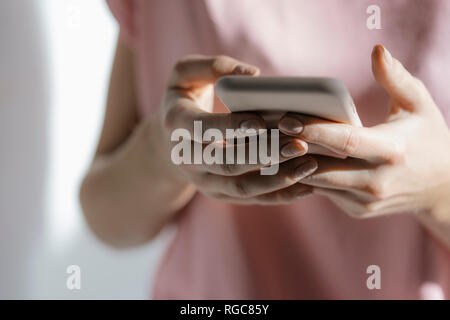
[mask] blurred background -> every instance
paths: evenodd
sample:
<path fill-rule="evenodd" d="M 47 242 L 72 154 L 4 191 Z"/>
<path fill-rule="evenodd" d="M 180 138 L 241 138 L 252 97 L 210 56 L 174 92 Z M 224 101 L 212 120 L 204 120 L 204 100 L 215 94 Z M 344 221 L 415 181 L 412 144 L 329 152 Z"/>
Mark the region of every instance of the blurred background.
<path fill-rule="evenodd" d="M 167 231 L 148 246 L 132 250 L 118 251 L 105 246 L 92 235 L 83 220 L 78 199 L 78 187 L 93 155 L 102 124 L 110 68 L 112 61 L 118 28 L 104 0 L 0 0 L 0 240 L 0 299 L 151 299 L 152 281 L 159 259 L 173 232 Z M 81 270 L 81 290 L 69 290 L 66 285 L 69 265 L 78 265 Z"/>

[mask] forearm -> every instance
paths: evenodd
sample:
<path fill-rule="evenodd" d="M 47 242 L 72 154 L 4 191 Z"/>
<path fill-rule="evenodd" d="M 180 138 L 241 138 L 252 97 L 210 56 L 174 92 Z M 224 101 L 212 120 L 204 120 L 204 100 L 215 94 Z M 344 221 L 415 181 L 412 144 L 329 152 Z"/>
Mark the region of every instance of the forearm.
<path fill-rule="evenodd" d="M 195 188 L 185 182 L 171 162 L 162 155 L 166 153 L 160 148 L 158 122 L 155 117 L 139 124 L 134 131 L 126 141 L 113 152 L 96 157 L 91 168 L 83 181 L 80 193 L 80 197 L 84 213 L 89 225 L 100 238 L 109 244 L 120 247 L 138 245 L 146 242 L 157 234 L 164 224 L 183 206 L 191 199 L 195 192 Z"/>

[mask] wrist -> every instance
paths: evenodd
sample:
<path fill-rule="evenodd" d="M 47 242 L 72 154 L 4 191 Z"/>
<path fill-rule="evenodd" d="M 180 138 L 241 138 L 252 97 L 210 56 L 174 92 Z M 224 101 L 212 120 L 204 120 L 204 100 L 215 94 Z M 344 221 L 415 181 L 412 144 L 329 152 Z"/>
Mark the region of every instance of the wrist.
<path fill-rule="evenodd" d="M 143 132 L 146 154 L 150 164 L 157 167 L 160 172 L 166 176 L 167 180 L 173 182 L 174 184 L 187 186 L 190 183 L 185 177 L 180 167 L 174 164 L 171 159 L 171 145 L 170 136 L 168 136 L 166 130 L 163 125 L 158 114 L 154 114 L 146 118 L 142 122 L 142 126 L 144 127 Z"/>
<path fill-rule="evenodd" d="M 450 221 L 450 178 L 448 180 L 436 186 L 430 190 L 426 193 L 426 200 L 424 208 L 419 212 L 420 215 L 425 216 L 434 220 L 443 221 Z"/>

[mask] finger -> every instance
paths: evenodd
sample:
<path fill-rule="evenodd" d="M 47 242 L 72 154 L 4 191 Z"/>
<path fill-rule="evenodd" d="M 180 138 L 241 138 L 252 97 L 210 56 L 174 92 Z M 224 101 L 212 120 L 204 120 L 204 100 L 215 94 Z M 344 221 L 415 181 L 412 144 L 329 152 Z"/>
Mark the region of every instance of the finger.
<path fill-rule="evenodd" d="M 328 149 L 319 145 L 313 144 L 308 144 L 308 154 L 320 155 L 338 158 L 340 159 L 344 159 L 348 156 L 341 154 L 339 154 Z"/>
<path fill-rule="evenodd" d="M 227 177 L 211 174 L 205 177 L 205 185 L 213 192 L 225 194 L 232 197 L 241 198 L 249 198 L 283 189 L 292 185 L 298 182 L 305 177 L 314 172 L 317 168 L 317 164 L 315 160 L 309 157 L 301 157 L 290 160 L 279 165 L 278 173 L 274 175 L 263 175 L 258 171 L 252 172 L 239 176 Z"/>
<path fill-rule="evenodd" d="M 369 218 L 393 213 L 397 213 L 410 210 L 415 205 L 411 203 L 411 196 L 405 195 L 401 195 L 377 201 L 373 201 L 362 199 L 350 191 L 335 190 L 323 188 L 315 187 L 313 189 L 313 194 L 321 195 L 327 197 L 337 204 L 340 208 L 351 216 L 357 218 Z"/>
<path fill-rule="evenodd" d="M 223 201 L 246 205 L 280 205 L 289 204 L 302 198 L 306 197 L 312 193 L 312 188 L 308 186 L 303 185 L 299 183 L 293 185 L 284 189 L 250 198 L 239 198 L 231 197 L 227 195 L 221 194 L 215 197 Z"/>
<path fill-rule="evenodd" d="M 312 117 L 292 113 L 288 113 L 282 117 L 279 123 L 279 129 L 285 134 L 298 137 L 307 142 L 319 145 L 328 149 L 336 153 L 351 157 L 370 160 L 388 160 L 396 156 L 399 151 L 396 145 L 392 143 L 392 139 L 377 131 L 373 128 L 362 127 L 358 127 L 347 124 L 343 124 Z"/>
<path fill-rule="evenodd" d="M 170 77 L 169 86 L 171 88 L 186 90 L 195 87 L 200 87 L 208 84 L 212 84 L 220 77 L 231 74 L 248 75 L 254 76 L 259 74 L 259 69 L 256 67 L 242 62 L 227 56 L 220 55 L 216 56 L 191 55 L 185 57 L 177 62 Z"/>
<path fill-rule="evenodd" d="M 430 104 L 424 102 L 430 99 L 430 96 L 427 90 L 420 80 L 411 75 L 397 59 L 393 58 L 387 49 L 381 45 L 376 45 L 372 52 L 372 70 L 376 80 L 400 106 L 412 112 L 428 106 Z"/>
<path fill-rule="evenodd" d="M 269 193 L 257 196 L 255 199 L 257 203 L 267 205 L 273 205 L 288 204 L 298 200 L 307 196 L 311 194 L 313 189 L 309 186 L 304 185 L 300 183 L 295 184 L 290 186 L 284 189 Z"/>
<path fill-rule="evenodd" d="M 372 214 L 376 214 L 370 209 L 370 201 L 363 201 L 349 191 L 335 190 L 317 187 L 313 187 L 313 194 L 324 196 L 331 200 L 340 208 L 346 213 L 352 217 L 357 218 L 363 218 L 369 216 L 365 216 L 368 212 L 372 212 Z"/>
<path fill-rule="evenodd" d="M 349 158 L 344 160 L 328 157 L 315 157 L 318 163 L 318 169 L 311 175 L 302 179 L 302 184 L 330 189 L 352 191 L 361 195 L 368 199 L 373 199 L 381 196 L 381 188 L 374 182 L 376 181 L 373 176 L 373 165 L 368 164 L 366 161 L 353 158 Z"/>
<path fill-rule="evenodd" d="M 221 135 L 224 139 L 227 134 L 227 129 L 230 133 L 234 133 L 236 137 L 240 136 L 247 131 L 252 132 L 266 129 L 266 125 L 262 117 L 255 113 L 244 112 L 240 113 L 211 113 L 201 110 L 195 102 L 187 98 L 179 98 L 173 107 L 169 108 L 165 117 L 165 126 L 170 131 L 178 130 L 185 132 L 185 137 L 198 142 L 202 142 L 202 138 L 209 129 L 211 135 L 213 132 L 217 136 Z"/>
<path fill-rule="evenodd" d="M 253 145 L 250 143 L 230 146 L 222 143 L 214 143 L 207 145 L 196 142 L 192 142 L 192 146 L 191 150 L 201 150 L 202 163 L 196 164 L 193 153 L 191 156 L 191 162 L 183 164 L 188 170 L 193 170 L 227 176 L 236 176 L 253 171 L 258 170 L 268 165 L 267 161 L 262 161 L 258 144 L 258 137 L 253 137 Z M 278 153 L 278 163 L 282 163 L 296 157 L 300 157 L 307 153 L 308 146 L 304 141 L 288 136 L 282 136 L 280 139 L 275 141 L 275 147 Z M 267 149 L 271 154 L 273 140 L 268 138 L 267 143 Z M 276 160 L 272 156 L 269 160 Z M 229 149 L 233 149 L 231 153 Z"/>

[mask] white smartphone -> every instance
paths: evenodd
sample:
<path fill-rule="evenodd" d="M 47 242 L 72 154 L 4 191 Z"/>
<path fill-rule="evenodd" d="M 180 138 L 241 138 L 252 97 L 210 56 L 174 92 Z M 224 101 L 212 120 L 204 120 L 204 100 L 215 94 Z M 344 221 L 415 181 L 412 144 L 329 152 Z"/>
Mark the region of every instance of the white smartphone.
<path fill-rule="evenodd" d="M 260 113 L 268 123 L 268 125 L 273 127 L 285 112 L 293 112 L 318 117 L 329 120 L 359 126 L 363 126 L 358 115 L 352 98 L 344 83 L 338 79 L 332 78 L 292 77 L 260 77 L 238 76 L 231 75 L 220 78 L 216 84 L 216 93 L 225 106 L 232 112 L 253 111 Z"/>

